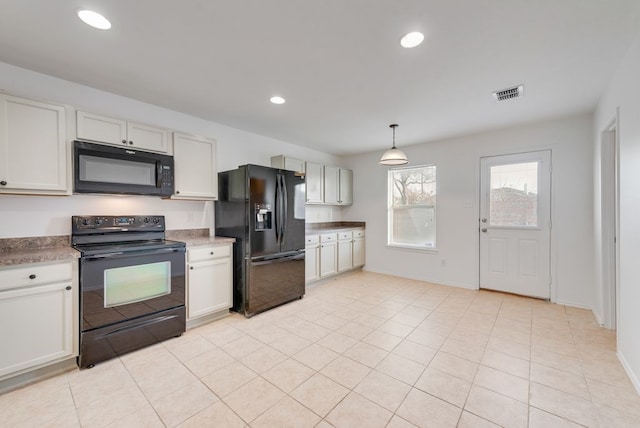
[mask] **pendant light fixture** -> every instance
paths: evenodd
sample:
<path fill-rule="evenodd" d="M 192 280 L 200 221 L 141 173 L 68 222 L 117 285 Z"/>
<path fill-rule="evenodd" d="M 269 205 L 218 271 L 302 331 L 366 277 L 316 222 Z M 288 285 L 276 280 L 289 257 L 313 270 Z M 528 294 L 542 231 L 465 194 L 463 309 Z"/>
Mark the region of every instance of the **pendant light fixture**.
<path fill-rule="evenodd" d="M 398 124 L 392 124 L 388 126 L 393 129 L 393 143 L 392 148 L 386 151 L 383 155 L 378 164 L 385 165 L 395 166 L 400 165 L 404 165 L 408 163 L 408 159 L 404 152 L 396 148 L 395 143 L 395 130 L 398 126 Z"/>

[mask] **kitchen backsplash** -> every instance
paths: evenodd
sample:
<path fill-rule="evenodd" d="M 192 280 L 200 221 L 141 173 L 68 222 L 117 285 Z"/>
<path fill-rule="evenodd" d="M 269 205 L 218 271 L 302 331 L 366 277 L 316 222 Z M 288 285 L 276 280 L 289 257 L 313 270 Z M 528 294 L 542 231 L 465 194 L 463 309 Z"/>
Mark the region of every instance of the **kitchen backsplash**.
<path fill-rule="evenodd" d="M 342 207 L 336 206 L 307 205 L 306 205 L 306 209 L 305 213 L 306 217 L 306 223 L 316 223 L 325 222 L 340 221 L 342 218 Z"/>

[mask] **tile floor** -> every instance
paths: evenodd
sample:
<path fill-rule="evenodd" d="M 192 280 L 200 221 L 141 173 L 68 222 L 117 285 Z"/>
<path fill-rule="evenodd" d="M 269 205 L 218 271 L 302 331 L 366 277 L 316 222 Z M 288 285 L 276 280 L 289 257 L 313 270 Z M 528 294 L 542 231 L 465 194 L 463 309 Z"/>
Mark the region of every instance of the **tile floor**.
<path fill-rule="evenodd" d="M 615 334 L 596 325 L 592 312 L 499 293 L 472 291 L 364 272 L 353 272 L 310 288 L 305 298 L 249 319 L 234 315 L 187 332 L 183 336 L 82 371 L 76 370 L 0 396 L 0 426 L 5 427 L 322 427 L 579 427 L 640 427 L 640 400 L 615 355 Z"/>

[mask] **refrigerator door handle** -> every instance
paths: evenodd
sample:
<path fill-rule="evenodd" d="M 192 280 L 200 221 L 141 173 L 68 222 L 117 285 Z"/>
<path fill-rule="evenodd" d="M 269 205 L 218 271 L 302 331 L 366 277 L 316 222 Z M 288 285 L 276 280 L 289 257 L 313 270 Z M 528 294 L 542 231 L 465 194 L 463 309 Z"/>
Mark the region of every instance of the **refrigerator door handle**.
<path fill-rule="evenodd" d="M 279 173 L 276 177 L 276 207 L 277 211 L 276 216 L 276 226 L 277 244 L 281 246 L 282 236 L 282 190 L 280 177 Z"/>
<path fill-rule="evenodd" d="M 277 174 L 276 178 L 275 195 L 275 225 L 274 229 L 276 238 L 276 243 L 279 247 L 280 243 L 280 203 L 280 192 L 281 194 L 280 187 L 279 177 Z"/>
<path fill-rule="evenodd" d="M 285 243 L 286 228 L 288 220 L 288 197 L 285 176 L 283 175 L 281 176 L 282 184 L 283 214 L 282 228 L 281 239 L 281 244 Z"/>

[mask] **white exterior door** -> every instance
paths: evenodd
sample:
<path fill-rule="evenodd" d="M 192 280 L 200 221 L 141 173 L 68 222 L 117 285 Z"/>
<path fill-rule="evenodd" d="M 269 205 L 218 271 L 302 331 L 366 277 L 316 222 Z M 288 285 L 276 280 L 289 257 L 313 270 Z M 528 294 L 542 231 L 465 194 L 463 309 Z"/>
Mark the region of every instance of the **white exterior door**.
<path fill-rule="evenodd" d="M 546 299 L 550 298 L 550 227 L 551 151 L 534 152 L 481 158 L 480 231 L 480 288 L 484 288 Z"/>

